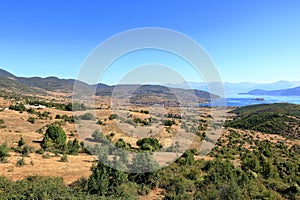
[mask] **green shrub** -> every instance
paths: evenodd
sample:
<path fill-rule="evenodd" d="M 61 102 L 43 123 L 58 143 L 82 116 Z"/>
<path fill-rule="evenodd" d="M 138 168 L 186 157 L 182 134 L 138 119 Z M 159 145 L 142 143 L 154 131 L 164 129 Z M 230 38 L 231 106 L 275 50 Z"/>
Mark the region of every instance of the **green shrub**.
<path fill-rule="evenodd" d="M 147 110 L 141 110 L 140 113 L 147 114 L 151 113 Z"/>
<path fill-rule="evenodd" d="M 35 123 L 35 118 L 33 117 L 29 117 L 27 121 L 33 124 Z"/>
<path fill-rule="evenodd" d="M 35 153 L 38 154 L 42 155 L 44 153 L 44 149 L 41 148 L 41 149 L 36 150 Z"/>
<path fill-rule="evenodd" d="M 80 145 L 77 139 L 72 140 L 74 141 L 69 140 L 67 143 L 67 145 L 66 150 L 67 154 L 72 155 L 77 155 L 79 151 L 80 147 Z"/>
<path fill-rule="evenodd" d="M 24 105 L 25 104 L 18 104 L 14 105 L 10 105 L 9 109 L 21 112 L 25 111 L 26 109 Z"/>
<path fill-rule="evenodd" d="M 7 157 L 9 156 L 9 148 L 8 148 L 6 143 L 5 143 L 1 145 L 0 146 L 0 162 L 5 162 Z"/>
<path fill-rule="evenodd" d="M 109 120 L 118 119 L 120 117 L 116 114 L 111 114 L 108 118 Z"/>
<path fill-rule="evenodd" d="M 126 150 L 130 150 L 131 149 L 131 145 L 130 144 L 125 142 L 121 137 L 116 143 L 116 145 L 115 143 L 116 147 Z"/>
<path fill-rule="evenodd" d="M 92 174 L 88 180 L 88 189 L 91 194 L 94 194 L 106 196 L 112 195 L 118 193 L 118 188 L 123 184 L 128 182 L 128 176 L 125 172 L 116 170 L 116 169 L 110 167 L 105 165 L 101 162 L 98 162 L 97 166 L 93 168 L 92 169 Z"/>
<path fill-rule="evenodd" d="M 33 147 L 29 147 L 28 145 L 24 145 L 21 150 L 21 151 L 22 156 L 29 156 L 30 153 L 34 152 L 34 151 Z"/>
<path fill-rule="evenodd" d="M 162 148 L 162 145 L 160 144 L 158 139 L 154 138 L 145 138 L 138 140 L 136 144 L 140 147 L 140 150 L 154 151 L 159 150 Z"/>
<path fill-rule="evenodd" d="M 97 130 L 93 132 L 92 136 L 95 141 L 100 143 L 107 144 L 111 143 L 111 142 L 110 138 L 106 136 L 101 132 L 98 130 Z"/>
<path fill-rule="evenodd" d="M 176 124 L 174 120 L 163 120 L 163 125 L 166 126 L 171 126 Z"/>
<path fill-rule="evenodd" d="M 194 153 L 196 153 L 192 150 L 187 150 L 176 162 L 182 165 L 193 165 L 195 160 L 194 157 Z"/>
<path fill-rule="evenodd" d="M 53 157 L 48 153 L 45 154 L 44 155 L 43 153 L 42 158 L 47 159 Z"/>
<path fill-rule="evenodd" d="M 49 126 L 45 133 L 43 140 L 41 144 L 42 148 L 46 149 L 49 148 L 53 147 L 55 148 L 59 148 L 63 147 L 66 142 L 66 135 L 64 131 L 61 127 L 53 125 L 52 125 L 50 126 Z"/>
<path fill-rule="evenodd" d="M 94 120 L 95 118 L 95 116 L 91 113 L 86 113 L 84 114 L 79 116 L 79 119 L 84 120 Z"/>

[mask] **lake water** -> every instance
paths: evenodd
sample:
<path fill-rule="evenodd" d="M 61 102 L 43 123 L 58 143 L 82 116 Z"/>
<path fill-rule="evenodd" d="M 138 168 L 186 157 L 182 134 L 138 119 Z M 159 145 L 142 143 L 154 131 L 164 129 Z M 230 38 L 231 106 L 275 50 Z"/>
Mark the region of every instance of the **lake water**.
<path fill-rule="evenodd" d="M 200 104 L 200 106 L 210 106 L 208 107 L 215 106 L 225 106 L 234 107 L 251 105 L 258 104 L 262 104 L 281 103 L 285 102 L 287 103 L 300 104 L 300 96 L 282 97 L 284 96 L 268 96 L 260 95 L 262 96 L 244 95 L 233 95 L 233 96 L 226 98 L 218 99 L 209 103 Z M 254 100 L 257 98 L 262 98 L 265 100 Z"/>

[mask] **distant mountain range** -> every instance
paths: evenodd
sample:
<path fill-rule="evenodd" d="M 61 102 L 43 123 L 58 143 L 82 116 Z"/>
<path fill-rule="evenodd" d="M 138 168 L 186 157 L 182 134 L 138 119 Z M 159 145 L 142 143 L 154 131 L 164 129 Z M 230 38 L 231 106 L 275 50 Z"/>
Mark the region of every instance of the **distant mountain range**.
<path fill-rule="evenodd" d="M 163 102 L 173 102 L 170 104 L 177 104 L 178 100 L 187 101 L 195 97 L 196 96 L 198 102 L 204 102 L 219 98 L 221 94 L 211 94 L 208 90 L 207 84 L 203 82 L 185 82 L 178 84 L 152 85 L 117 85 L 111 86 L 101 83 L 92 85 L 73 79 L 62 79 L 55 77 L 49 77 L 45 78 L 37 77 L 18 77 L 4 70 L 0 69 L 0 95 L 10 93 L 26 95 L 49 95 L 49 92 L 56 92 L 65 93 L 71 95 L 73 91 L 74 84 L 76 83 L 78 95 L 79 93 L 85 94 L 84 91 L 93 91 L 98 96 L 117 96 L 124 99 L 133 94 L 130 100 L 136 103 L 146 103 L 151 104 L 159 100 Z M 223 85 L 227 97 L 240 94 L 240 93 L 252 95 L 262 95 L 285 96 L 300 96 L 300 81 L 291 82 L 287 81 L 279 81 L 272 83 L 253 83 L 249 82 L 233 83 L 226 82 L 221 84 L 219 83 L 210 83 L 210 87 L 219 87 Z"/>
<path fill-rule="evenodd" d="M 277 90 L 271 90 L 267 91 L 267 90 L 256 89 L 251 91 L 247 93 L 243 93 L 241 94 L 257 95 L 261 95 L 278 96 L 300 96 L 300 86 L 292 88 Z"/>
<path fill-rule="evenodd" d="M 191 103 L 200 103 L 210 101 L 210 100 L 220 98 L 219 96 L 205 91 L 194 89 L 170 88 L 165 86 L 159 85 L 117 85 L 111 86 L 101 83 L 92 85 L 73 79 L 60 79 L 56 77 L 49 77 L 45 78 L 37 77 L 18 77 L 4 70 L 0 69 L 0 95 L 5 96 L 2 94 L 31 95 L 49 95 L 53 92 L 63 93 L 68 94 L 70 99 L 74 95 L 84 95 L 93 93 L 97 96 L 111 96 L 122 99 L 130 98 L 130 103 L 151 105 L 159 103 L 166 105 L 179 105 L 180 102 Z M 74 83 L 76 86 L 76 94 L 72 94 L 74 90 Z"/>

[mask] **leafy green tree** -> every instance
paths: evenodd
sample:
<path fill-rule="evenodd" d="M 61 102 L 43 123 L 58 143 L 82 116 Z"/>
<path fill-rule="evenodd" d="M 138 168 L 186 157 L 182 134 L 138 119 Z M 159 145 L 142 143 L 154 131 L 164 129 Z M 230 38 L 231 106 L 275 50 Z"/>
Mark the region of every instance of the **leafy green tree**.
<path fill-rule="evenodd" d="M 229 183 L 225 183 L 220 187 L 219 191 L 219 195 L 220 199 L 233 200 L 240 200 L 244 199 L 240 188 L 235 181 L 230 181 Z"/>
<path fill-rule="evenodd" d="M 243 158 L 242 161 L 241 166 L 243 170 L 250 170 L 257 173 L 258 172 L 259 172 L 261 168 L 259 160 L 256 155 L 251 155 L 253 156 Z"/>
<path fill-rule="evenodd" d="M 72 140 L 74 141 L 69 140 L 67 143 L 67 154 L 72 155 L 77 155 L 79 151 L 80 147 L 80 145 L 77 139 Z"/>
<path fill-rule="evenodd" d="M 130 174 L 130 179 L 138 184 L 145 184 L 151 187 L 155 187 L 157 183 L 158 177 L 157 179 L 158 170 L 160 167 L 158 163 L 153 159 L 152 155 L 148 152 L 143 152 L 145 153 L 139 153 L 134 156 L 132 160 L 132 165 L 133 169 L 132 170 L 133 174 Z"/>
<path fill-rule="evenodd" d="M 125 172 L 121 171 L 119 171 L 104 164 L 100 161 L 98 163 L 96 167 L 92 168 L 92 174 L 89 179 L 88 182 L 88 187 L 89 193 L 94 194 L 105 196 L 117 194 L 117 188 L 121 186 L 123 184 L 128 182 L 128 176 Z"/>
<path fill-rule="evenodd" d="M 66 141 L 66 135 L 63 129 L 59 126 L 58 126 L 53 125 L 49 126 L 45 133 L 43 140 L 41 144 L 42 148 L 46 149 L 49 148 L 53 147 L 56 148 L 61 148 L 65 145 Z"/>
<path fill-rule="evenodd" d="M 231 163 L 229 160 L 224 161 L 218 158 L 217 159 L 212 161 L 208 161 L 204 167 L 204 171 L 207 171 L 206 181 L 211 182 L 215 184 L 220 184 L 225 181 L 229 181 L 235 178 L 234 167 Z"/>

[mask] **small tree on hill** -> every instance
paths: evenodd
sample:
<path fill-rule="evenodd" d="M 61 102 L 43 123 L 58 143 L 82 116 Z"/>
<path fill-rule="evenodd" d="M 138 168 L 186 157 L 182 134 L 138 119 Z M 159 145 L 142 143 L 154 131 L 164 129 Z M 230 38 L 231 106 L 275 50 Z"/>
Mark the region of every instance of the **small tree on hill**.
<path fill-rule="evenodd" d="M 104 164 L 100 161 L 97 166 L 92 168 L 92 174 L 88 180 L 88 189 L 91 194 L 103 195 L 112 195 L 116 194 L 118 189 L 123 183 L 127 183 L 128 181 L 128 174 L 122 171 L 119 171 Z M 123 164 L 119 163 L 117 163 L 121 165 Z M 117 162 L 119 161 L 114 161 Z"/>
<path fill-rule="evenodd" d="M 66 142 L 66 135 L 64 131 L 61 127 L 53 125 L 52 125 L 47 128 L 49 129 L 47 129 L 42 142 L 41 144 L 42 148 L 44 148 L 45 149 L 54 147 L 55 148 L 60 148 L 64 146 Z"/>
<path fill-rule="evenodd" d="M 133 181 L 138 184 L 144 184 L 152 188 L 156 186 L 157 184 L 157 174 L 160 167 L 159 165 L 152 156 L 153 155 L 149 152 L 144 152 L 146 153 L 139 153 L 135 156 L 132 159 L 132 165 L 134 173 L 130 173 L 129 180 Z"/>
<path fill-rule="evenodd" d="M 74 141 L 69 140 L 67 144 L 67 148 L 66 150 L 69 155 L 77 155 L 79 151 L 80 147 L 80 145 L 77 139 L 72 140 Z"/>

